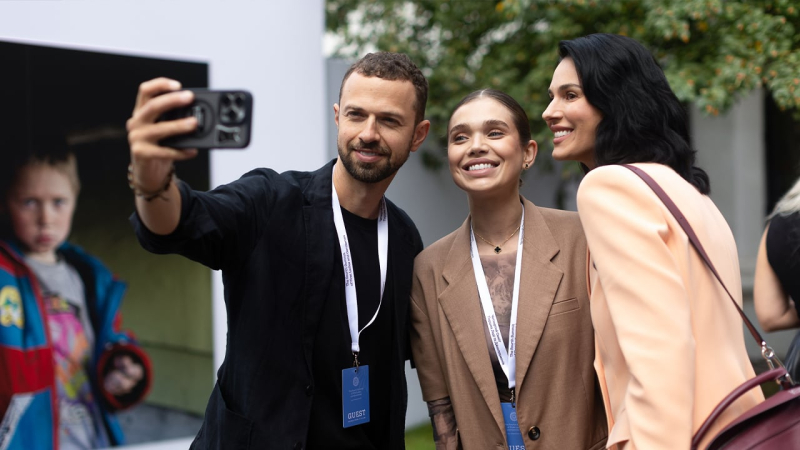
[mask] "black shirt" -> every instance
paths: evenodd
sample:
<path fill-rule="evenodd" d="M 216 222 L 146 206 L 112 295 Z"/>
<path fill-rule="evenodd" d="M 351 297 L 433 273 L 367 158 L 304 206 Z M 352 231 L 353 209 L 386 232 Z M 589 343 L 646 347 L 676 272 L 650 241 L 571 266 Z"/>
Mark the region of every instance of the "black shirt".
<path fill-rule="evenodd" d="M 177 183 L 181 193 L 181 218 L 177 230 L 165 237 L 148 231 L 134 213 L 131 220 L 144 249 L 156 253 L 176 253 L 222 272 L 228 327 L 225 358 L 218 371 L 217 384 L 211 393 L 202 426 L 191 447 L 198 449 L 223 449 L 252 445 L 265 450 L 305 449 L 310 428 L 315 437 L 320 425 L 311 423 L 311 409 L 315 398 L 314 351 L 320 324 L 331 319 L 323 315 L 327 298 L 340 299 L 340 287 L 333 285 L 336 267 L 341 268 L 340 255 L 335 255 L 337 243 L 331 206 L 333 160 L 314 172 L 289 171 L 280 174 L 270 169 L 255 169 L 235 181 L 208 192 L 193 191 L 185 182 Z M 408 215 L 387 199 L 389 218 L 389 282 L 386 289 L 392 295 L 389 315 L 392 325 L 389 394 L 391 403 L 388 450 L 403 450 L 407 394 L 404 373 L 413 260 L 423 247 L 419 233 Z M 325 420 L 341 425 L 341 410 Z M 341 367 L 335 367 L 336 373 L 326 375 L 341 377 Z M 349 336 L 342 348 L 349 349 Z"/>
<path fill-rule="evenodd" d="M 790 296 L 795 302 L 796 307 L 800 314 L 800 212 L 787 215 L 777 215 L 771 219 L 766 239 L 766 248 L 768 260 L 776 274 L 786 294 Z"/>
<path fill-rule="evenodd" d="M 343 268 L 340 249 L 337 241 L 335 266 L 330 293 L 323 307 L 322 319 L 314 342 L 313 363 L 314 391 L 307 445 L 309 450 L 324 449 L 388 449 L 391 357 L 393 329 L 392 313 L 393 307 L 391 271 L 387 270 L 386 286 L 378 315 L 373 323 L 361 333 L 359 341 L 360 348 L 359 361 L 360 365 L 369 365 L 370 399 L 370 422 L 347 428 L 342 427 L 342 370 L 353 367 L 353 359 L 346 305 Z M 349 240 L 357 291 L 359 330 L 372 319 L 379 304 L 380 290 L 380 274 L 377 237 L 377 221 L 359 217 L 342 208 L 342 213 Z"/>

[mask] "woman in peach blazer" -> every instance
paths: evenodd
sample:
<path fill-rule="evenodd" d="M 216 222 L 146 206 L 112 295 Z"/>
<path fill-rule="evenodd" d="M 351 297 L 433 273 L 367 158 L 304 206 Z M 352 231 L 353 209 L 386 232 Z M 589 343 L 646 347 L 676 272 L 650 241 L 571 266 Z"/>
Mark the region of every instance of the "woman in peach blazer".
<path fill-rule="evenodd" d="M 595 363 L 609 418 L 610 433 L 607 445 L 626 449 L 688 449 L 693 435 L 721 399 L 755 374 L 745 349 L 742 321 L 725 292 L 693 247 L 678 223 L 656 195 L 636 174 L 617 164 L 634 164 L 656 180 L 686 216 L 735 299 L 741 305 L 741 281 L 735 241 L 728 225 L 708 195 L 710 185 L 706 173 L 694 165 L 694 152 L 690 145 L 685 111 L 671 90 L 665 76 L 649 52 L 635 40 L 621 36 L 598 34 L 559 43 L 560 60 L 549 90 L 552 101 L 542 116 L 554 134 L 554 159 L 580 161 L 588 172 L 578 190 L 578 208 L 590 251 L 589 276 L 591 312 L 597 346 Z M 738 400 L 707 435 L 702 447 L 731 420 L 764 399 L 757 388 Z"/>
<path fill-rule="evenodd" d="M 513 450 L 536 449 L 569 450 L 603 449 L 607 434 L 604 410 L 593 369 L 594 347 L 585 278 L 585 241 L 577 213 L 540 208 L 519 196 L 520 173 L 532 165 L 538 148 L 531 138 L 528 118 L 521 106 L 508 95 L 496 90 L 481 90 L 468 95 L 455 109 L 448 127 L 448 157 L 451 174 L 456 184 L 467 193 L 471 213 L 462 226 L 422 251 L 415 260 L 411 297 L 411 345 L 424 400 L 428 403 L 437 449 Z M 516 329 L 515 364 L 509 364 L 508 376 L 500 364 L 495 347 L 509 348 L 510 330 Z M 517 445 L 508 436 L 503 408 L 514 413 L 520 431 Z M 497 317 L 494 342 L 489 335 L 486 317 Z M 518 310 L 514 327 L 513 286 L 518 281 Z M 479 294 L 479 279 L 486 280 L 485 304 Z"/>

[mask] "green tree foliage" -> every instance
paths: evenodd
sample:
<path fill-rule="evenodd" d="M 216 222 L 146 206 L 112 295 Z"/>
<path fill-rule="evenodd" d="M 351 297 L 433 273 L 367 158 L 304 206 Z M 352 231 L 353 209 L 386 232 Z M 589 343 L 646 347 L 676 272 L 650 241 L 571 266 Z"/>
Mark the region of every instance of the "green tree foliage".
<path fill-rule="evenodd" d="M 338 50 L 339 56 L 352 57 L 374 49 L 406 52 L 424 71 L 431 85 L 427 115 L 433 121 L 435 136 L 444 136 L 449 111 L 461 97 L 476 89 L 490 87 L 504 90 L 520 101 L 529 113 L 535 136 L 541 143 L 551 141 L 540 115 L 549 102 L 547 88 L 558 59 L 557 46 L 558 41 L 598 32 L 627 35 L 645 44 L 659 60 L 673 89 L 682 101 L 694 103 L 708 114 L 716 115 L 727 110 L 739 97 L 757 87 L 764 86 L 782 109 L 800 110 L 800 6 L 795 0 L 478 0 L 326 0 L 326 23 L 328 31 L 342 37 L 343 43 Z"/>

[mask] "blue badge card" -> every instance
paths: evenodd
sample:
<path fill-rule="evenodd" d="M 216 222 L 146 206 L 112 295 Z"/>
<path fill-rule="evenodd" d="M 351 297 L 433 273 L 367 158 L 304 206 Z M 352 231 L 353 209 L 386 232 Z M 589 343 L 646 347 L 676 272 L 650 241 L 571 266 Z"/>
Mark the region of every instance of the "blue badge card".
<path fill-rule="evenodd" d="M 517 420 L 516 410 L 509 401 L 501 403 L 505 426 L 508 445 L 509 450 L 526 450 Z"/>
<path fill-rule="evenodd" d="M 343 416 L 343 427 L 345 428 L 370 422 L 369 387 L 369 370 L 368 365 L 362 365 L 357 368 L 346 369 L 342 371 L 342 394 Z"/>

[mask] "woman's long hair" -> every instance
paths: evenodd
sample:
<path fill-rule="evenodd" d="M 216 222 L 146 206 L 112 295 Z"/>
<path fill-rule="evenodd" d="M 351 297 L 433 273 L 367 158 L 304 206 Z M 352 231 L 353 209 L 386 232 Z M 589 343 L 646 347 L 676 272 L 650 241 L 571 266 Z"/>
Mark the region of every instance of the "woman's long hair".
<path fill-rule="evenodd" d="M 588 102 L 600 111 L 602 118 L 597 128 L 595 146 L 595 161 L 597 165 L 655 162 L 669 166 L 704 194 L 708 194 L 711 188 L 706 172 L 695 166 L 695 152 L 690 145 L 687 113 L 671 89 L 662 70 L 650 52 L 638 42 L 628 37 L 609 34 L 593 34 L 588 36 L 559 42 L 559 53 L 561 58 L 572 58 Z"/>
<path fill-rule="evenodd" d="M 777 203 L 768 218 L 770 219 L 777 215 L 789 215 L 800 211 L 800 177 L 794 184 L 790 190 L 785 193 Z"/>

